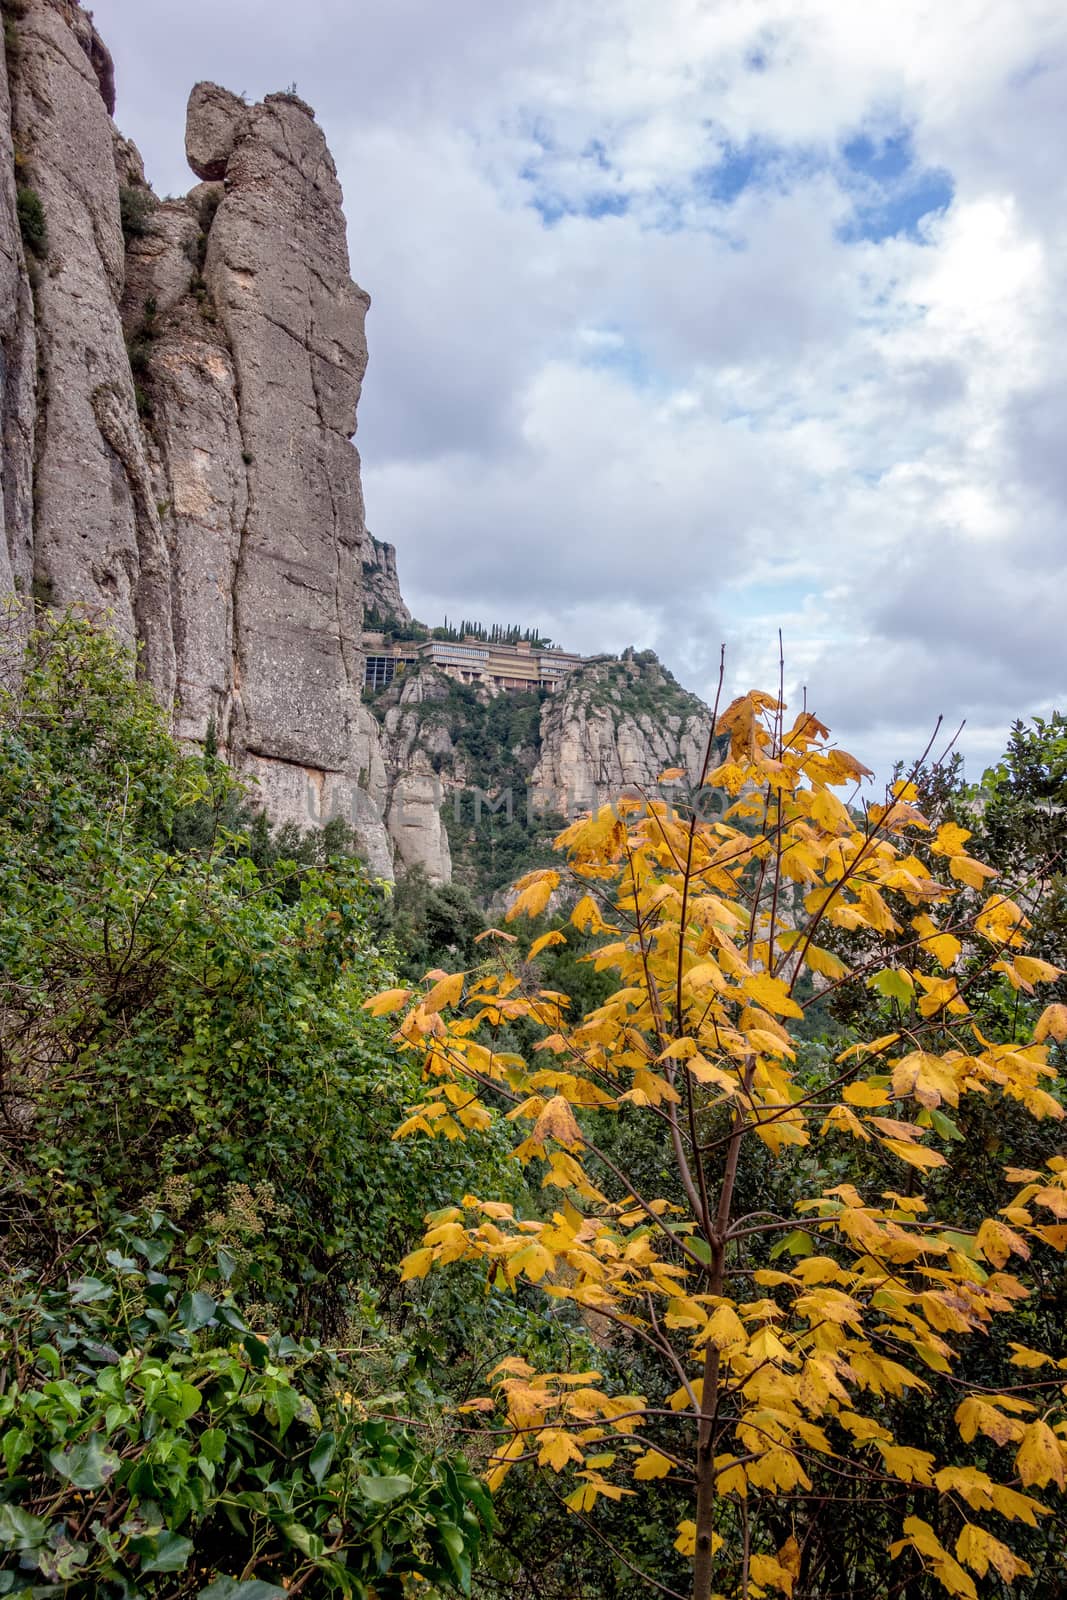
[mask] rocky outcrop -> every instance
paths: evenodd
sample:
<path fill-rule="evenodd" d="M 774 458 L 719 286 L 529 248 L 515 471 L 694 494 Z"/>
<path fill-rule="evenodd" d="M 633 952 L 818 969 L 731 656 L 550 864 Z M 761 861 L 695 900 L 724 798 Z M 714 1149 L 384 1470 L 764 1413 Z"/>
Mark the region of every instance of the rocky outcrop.
<path fill-rule="evenodd" d="M 84 604 L 107 614 L 123 639 L 141 644 L 145 669 L 165 702 L 174 694 L 174 655 L 170 624 L 170 573 L 149 474 L 119 310 L 126 267 L 109 106 L 114 91 L 109 56 L 86 13 L 68 0 L 23 0 L 7 24 L 11 78 L 11 164 L 20 174 L 21 202 L 37 214 L 41 227 L 26 234 L 31 257 L 20 273 L 20 376 L 5 388 L 6 410 L 16 416 L 14 447 L 28 427 L 33 441 L 33 587 L 55 605 Z M 33 299 L 35 403 L 31 422 L 24 379 L 30 325 L 27 286 Z"/>
<path fill-rule="evenodd" d="M 363 607 L 379 621 L 411 622 L 398 585 L 395 550 L 366 531 L 354 432 L 367 354 L 363 327 L 369 299 L 350 277 L 342 199 L 334 164 L 310 107 L 293 94 L 274 94 L 254 106 L 216 84 L 199 83 L 190 96 L 185 147 L 198 183 L 185 198 L 156 202 L 135 147 L 115 129 L 112 59 L 78 0 L 4 0 L 6 57 L 0 70 L 0 600 L 13 590 L 38 606 L 84 606 L 130 643 L 185 742 L 208 739 L 255 785 L 272 819 L 311 826 L 342 816 L 374 872 L 389 877 L 398 865 L 447 882 L 456 852 L 469 881 L 505 870 L 524 849 L 512 816 L 530 810 L 568 814 L 675 765 L 697 770 L 708 713 L 646 656 L 588 664 L 554 697 L 473 695 L 430 670 L 399 679 L 373 709 L 363 702 Z M 509 793 L 507 808 L 486 808 L 494 834 L 487 847 L 456 829 L 455 797 Z"/>
<path fill-rule="evenodd" d="M 202 742 L 210 728 L 233 765 L 256 782 L 271 816 L 306 826 L 339 814 L 351 823 L 374 870 L 391 876 L 394 850 L 384 821 L 393 804 L 376 721 L 362 704 L 361 634 L 364 562 L 373 568 L 375 594 L 401 612 L 392 553 L 365 532 L 358 456 L 351 442 L 366 357 L 363 324 L 369 299 L 350 278 L 340 191 L 332 159 L 309 106 L 283 93 L 252 106 L 217 85 L 200 84 L 192 92 L 186 131 L 189 162 L 202 182 L 183 200 L 155 202 L 136 150 L 113 126 L 114 82 L 110 56 L 78 0 L 11 0 L 5 5 L 7 60 L 0 82 L 0 352 L 3 488 L 0 593 L 16 591 L 42 605 L 85 607 L 140 650 L 141 667 L 172 712 L 179 737 Z"/>
<path fill-rule="evenodd" d="M 621 659 L 592 660 L 571 676 L 558 694 L 546 702 L 541 721 L 541 748 L 531 782 L 543 807 L 568 816 L 610 800 L 628 786 L 653 790 L 662 771 L 682 767 L 691 783 L 699 779 L 706 747 L 711 712 L 698 698 L 684 691 L 651 653 L 626 652 Z"/>
<path fill-rule="evenodd" d="M 366 531 L 361 549 L 362 583 L 365 610 L 383 620 L 388 619 L 405 623 L 411 623 L 411 614 L 401 595 L 397 570 L 396 551 L 393 545 L 378 540 Z"/>
<path fill-rule="evenodd" d="M 514 695 L 460 686 L 427 665 L 399 679 L 376 700 L 389 785 L 389 823 L 403 865 L 421 867 L 435 881 L 452 872 L 486 904 L 531 860 L 543 858 L 549 841 L 565 820 L 605 802 L 631 786 L 654 792 L 663 771 L 680 767 L 691 785 L 700 779 L 711 713 L 700 700 L 684 691 L 651 653 L 593 660 L 568 677 L 555 695 L 534 692 Z"/>

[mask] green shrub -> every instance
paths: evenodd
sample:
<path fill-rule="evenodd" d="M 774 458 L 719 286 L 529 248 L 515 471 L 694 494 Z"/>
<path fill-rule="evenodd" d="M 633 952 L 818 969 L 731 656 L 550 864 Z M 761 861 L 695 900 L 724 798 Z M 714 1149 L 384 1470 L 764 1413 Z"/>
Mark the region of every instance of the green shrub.
<path fill-rule="evenodd" d="M 230 1264 L 222 1251 L 210 1286 L 174 1269 L 172 1256 L 183 1241 L 159 1213 L 120 1222 L 99 1262 L 59 1289 L 36 1289 L 22 1277 L 0 1288 L 0 1592 L 200 1596 L 214 1600 L 266 1600 L 306 1586 L 313 1595 L 401 1597 L 413 1573 L 442 1590 L 467 1590 L 481 1532 L 491 1517 L 486 1495 L 461 1458 L 423 1446 L 412 1429 L 381 1416 L 396 1398 L 357 1403 L 347 1361 L 313 1344 L 252 1331 L 225 1287 Z"/>
<path fill-rule="evenodd" d="M 149 188 L 141 186 L 121 185 L 119 191 L 121 229 L 126 241 L 146 235 L 150 230 L 150 223 L 158 204 L 155 196 Z"/>
<path fill-rule="evenodd" d="M 463 1174 L 443 1174 L 429 1145 L 414 1155 L 391 1138 L 417 1088 L 418 1067 L 394 1056 L 389 1027 L 364 1013 L 362 1000 L 389 979 L 372 924 L 377 896 L 357 860 L 291 839 L 288 859 L 258 826 L 245 830 L 242 790 L 218 759 L 185 756 L 170 737 L 165 718 L 112 638 L 70 618 L 46 620 L 30 639 L 25 673 L 0 699 L 0 1040 L 8 1104 L 20 1108 L 10 1127 L 0 1179 L 1 1262 L 44 1272 L 77 1240 L 153 1195 L 182 1193 L 181 1217 L 192 1244 L 222 1229 L 240 1255 L 248 1291 L 302 1329 L 320 1335 L 345 1325 L 354 1282 L 371 1276 L 395 1284 L 390 1268 L 409 1245 L 423 1215 L 489 1178 L 485 1167 L 503 1159 L 492 1138 L 465 1151 Z"/>
<path fill-rule="evenodd" d="M 26 249 L 38 259 L 44 259 L 48 252 L 48 233 L 47 222 L 42 201 L 36 190 L 29 186 L 20 186 L 17 192 L 17 214 L 20 231 Z"/>

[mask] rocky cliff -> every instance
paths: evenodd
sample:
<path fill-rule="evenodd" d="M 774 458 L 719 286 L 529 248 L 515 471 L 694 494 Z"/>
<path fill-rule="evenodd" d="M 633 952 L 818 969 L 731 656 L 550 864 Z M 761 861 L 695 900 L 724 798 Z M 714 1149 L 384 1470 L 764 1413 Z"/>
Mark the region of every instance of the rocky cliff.
<path fill-rule="evenodd" d="M 420 866 L 432 877 L 453 874 L 486 904 L 519 873 L 550 857 L 550 840 L 568 818 L 610 800 L 629 785 L 651 793 L 664 770 L 682 768 L 690 782 L 698 781 L 704 758 L 711 713 L 700 700 L 683 689 L 651 652 L 626 652 L 622 658 L 595 657 L 569 676 L 554 695 L 545 691 L 492 693 L 460 684 L 427 667 L 398 680 L 371 702 L 380 720 L 390 793 L 390 819 L 402 858 L 408 866 Z M 406 844 L 400 821 L 405 815 L 413 832 Z"/>
<path fill-rule="evenodd" d="M 332 159 L 310 108 L 293 95 L 273 95 L 255 106 L 214 85 L 198 84 L 190 99 L 185 148 L 198 183 L 185 199 L 156 203 L 136 151 L 115 129 L 111 58 L 78 0 L 4 0 L 5 57 L 0 86 L 0 399 L 3 415 L 3 535 L 0 584 L 44 605 L 87 607 L 140 649 L 142 669 L 173 714 L 179 736 L 201 741 L 212 724 L 222 751 L 252 779 L 272 815 L 305 824 L 332 812 L 347 815 L 376 871 L 391 872 L 393 849 L 385 823 L 385 774 L 377 725 L 361 703 L 364 567 L 372 564 L 388 587 L 389 555 L 365 533 L 358 455 L 351 442 L 366 356 L 363 326 L 369 299 L 350 278 L 341 195 Z"/>
<path fill-rule="evenodd" d="M 138 649 L 140 666 L 187 742 L 204 742 L 210 729 L 222 753 L 252 781 L 272 818 L 307 826 L 342 815 L 376 874 L 417 867 L 438 882 L 458 871 L 486 895 L 522 867 L 561 814 L 605 798 L 626 783 L 649 784 L 666 765 L 699 766 L 706 712 L 647 656 L 589 663 L 558 694 L 478 695 L 429 670 L 406 677 L 373 704 L 363 702 L 362 615 L 409 624 L 392 548 L 366 531 L 354 432 L 367 354 L 363 325 L 370 300 L 350 277 L 342 199 L 334 164 L 311 108 L 293 94 L 273 94 L 255 106 L 215 84 L 198 83 L 189 100 L 185 148 L 195 184 L 184 198 L 157 201 L 136 148 L 115 128 L 112 59 L 79 0 L 2 0 L 5 42 L 0 78 L 0 601 L 13 592 L 30 608 L 81 606 Z"/>

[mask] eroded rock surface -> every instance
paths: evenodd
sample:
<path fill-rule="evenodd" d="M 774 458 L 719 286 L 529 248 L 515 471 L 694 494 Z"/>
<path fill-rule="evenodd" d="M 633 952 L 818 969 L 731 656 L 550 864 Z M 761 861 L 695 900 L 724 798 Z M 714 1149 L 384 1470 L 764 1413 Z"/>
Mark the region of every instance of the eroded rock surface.
<path fill-rule="evenodd" d="M 21 16 L 10 21 L 15 43 L 11 122 L 12 160 L 40 206 L 48 240 L 24 269 L 35 307 L 36 401 L 33 420 L 33 582 L 36 593 L 58 607 L 79 603 L 107 616 L 124 640 L 141 643 L 145 671 L 166 703 L 174 692 L 174 653 L 170 617 L 170 572 L 154 498 L 119 309 L 125 274 L 125 254 L 109 107 L 109 57 L 85 12 L 63 0 L 28 0 Z M 25 399 L 15 399 L 15 411 L 25 417 Z"/>

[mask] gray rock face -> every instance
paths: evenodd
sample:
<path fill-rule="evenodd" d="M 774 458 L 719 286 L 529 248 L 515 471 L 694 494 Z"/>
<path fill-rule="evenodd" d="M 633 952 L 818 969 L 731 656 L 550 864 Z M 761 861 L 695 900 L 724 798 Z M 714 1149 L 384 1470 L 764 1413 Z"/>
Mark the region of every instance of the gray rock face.
<path fill-rule="evenodd" d="M 214 181 L 223 179 L 247 110 L 245 102 L 233 93 L 213 83 L 201 82 L 193 88 L 188 107 L 185 146 L 187 160 L 195 174 L 205 180 Z"/>
<path fill-rule="evenodd" d="M 362 685 L 360 552 L 364 518 L 357 456 L 350 442 L 366 358 L 363 324 L 369 299 L 350 279 L 340 190 L 324 138 L 302 103 L 285 96 L 273 96 L 249 112 L 229 161 L 225 194 L 208 236 L 205 277 L 233 358 L 240 391 L 240 427 L 248 474 L 248 507 L 242 530 L 235 593 L 236 676 L 239 698 L 235 740 L 256 756 L 347 771 Z"/>
<path fill-rule="evenodd" d="M 619 661 L 589 662 L 570 677 L 558 694 L 545 703 L 541 724 L 541 752 L 531 780 L 540 807 L 567 815 L 605 803 L 627 786 L 652 789 L 662 771 L 681 766 L 691 781 L 698 779 L 704 757 L 710 721 L 709 709 L 679 686 L 655 660 L 630 657 Z"/>
<path fill-rule="evenodd" d="M 33 303 L 17 216 L 15 153 L 10 143 L 11 103 L 6 56 L 0 52 L 0 139 L 6 138 L 12 159 L 0 160 L 0 416 L 0 517 L 4 536 L 0 537 L 0 595 L 30 592 L 33 574 L 33 459 L 36 412 L 36 344 Z"/>
<path fill-rule="evenodd" d="M 362 584 L 365 610 L 376 612 L 381 618 L 390 617 L 402 622 L 411 622 L 411 614 L 401 595 L 398 578 L 395 546 L 378 540 L 366 530 L 361 548 Z"/>
<path fill-rule="evenodd" d="M 118 307 L 126 268 L 111 125 L 99 75 L 107 89 L 107 52 L 97 39 L 87 14 L 64 0 L 29 0 L 25 13 L 16 21 L 17 67 L 13 89 L 12 129 L 23 172 L 40 201 L 47 226 L 47 255 L 34 269 L 37 383 L 34 422 L 34 584 L 37 592 L 59 606 L 80 604 L 109 617 L 121 638 L 142 643 L 144 670 L 166 702 L 174 691 L 174 657 L 170 618 L 170 573 L 153 494 Z"/>
<path fill-rule="evenodd" d="M 154 213 L 151 230 L 130 244 L 123 314 L 131 347 L 146 364 L 145 381 L 151 407 L 148 436 L 156 502 L 166 540 L 172 577 L 172 632 L 176 658 L 175 730 L 180 738 L 202 742 L 212 724 L 223 749 L 229 744 L 234 698 L 234 595 L 239 551 L 248 498 L 234 363 L 209 302 L 189 289 L 201 228 L 202 198 L 165 203 Z"/>

